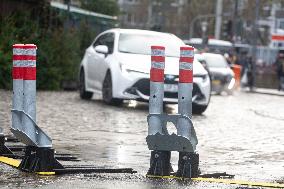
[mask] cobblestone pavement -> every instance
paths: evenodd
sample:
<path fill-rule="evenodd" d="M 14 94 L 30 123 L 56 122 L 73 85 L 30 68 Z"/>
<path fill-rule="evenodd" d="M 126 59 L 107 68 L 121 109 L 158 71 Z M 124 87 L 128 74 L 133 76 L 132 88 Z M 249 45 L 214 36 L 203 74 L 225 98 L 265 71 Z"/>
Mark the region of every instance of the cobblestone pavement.
<path fill-rule="evenodd" d="M 147 147 L 145 139 L 147 135 L 147 126 L 146 117 L 148 113 L 148 104 L 134 101 L 127 102 L 121 107 L 115 107 L 104 105 L 100 99 L 95 97 L 92 101 L 81 100 L 77 92 L 48 92 L 40 91 L 37 95 L 37 121 L 40 127 L 49 134 L 53 140 L 54 147 L 58 152 L 76 154 L 82 161 L 78 164 L 106 165 L 116 167 L 131 167 L 139 172 L 133 175 L 110 175 L 106 174 L 98 175 L 70 175 L 50 177 L 42 177 L 20 172 L 0 163 L 0 187 L 21 188 L 31 188 L 36 187 L 51 188 L 186 188 L 206 188 L 235 188 L 239 186 L 232 186 L 199 182 L 181 183 L 174 181 L 152 181 L 145 178 L 149 163 L 150 152 Z M 236 179 L 271 182 L 284 180 L 284 97 L 278 96 L 238 92 L 231 96 L 212 96 L 209 108 L 202 116 L 193 116 L 193 121 L 199 140 L 197 148 L 200 155 L 200 168 L 202 172 L 225 172 L 236 175 Z M 0 127 L 4 127 L 4 132 L 8 135 L 10 126 L 11 92 L 0 90 Z M 176 105 L 170 105 L 165 108 L 168 113 L 174 113 L 178 110 Z M 172 158 L 173 169 L 177 168 L 178 153 L 173 153 Z M 174 130 L 171 124 L 168 129 Z"/>

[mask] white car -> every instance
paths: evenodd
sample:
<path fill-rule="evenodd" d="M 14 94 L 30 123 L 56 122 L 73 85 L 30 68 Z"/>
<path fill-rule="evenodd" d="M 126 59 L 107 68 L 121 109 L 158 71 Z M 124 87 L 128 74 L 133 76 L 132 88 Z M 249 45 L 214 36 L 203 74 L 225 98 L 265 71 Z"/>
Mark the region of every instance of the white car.
<path fill-rule="evenodd" d="M 164 87 L 165 91 L 164 103 L 177 103 L 178 99 L 178 83 L 180 46 L 185 46 L 182 40 L 172 34 L 151 31 L 132 29 L 110 29 L 98 35 L 92 44 L 86 49 L 85 54 L 81 62 L 79 76 L 80 95 L 82 99 L 88 99 L 92 98 L 93 93 L 98 93 L 102 94 L 103 101 L 107 104 L 118 105 L 122 103 L 124 99 L 132 99 L 142 101 L 148 101 L 150 92 L 150 81 L 151 53 L 151 46 L 156 45 L 165 46 L 165 83 Z M 194 59 L 193 68 L 193 112 L 199 114 L 205 111 L 210 101 L 210 79 L 208 73 L 198 61 Z"/>

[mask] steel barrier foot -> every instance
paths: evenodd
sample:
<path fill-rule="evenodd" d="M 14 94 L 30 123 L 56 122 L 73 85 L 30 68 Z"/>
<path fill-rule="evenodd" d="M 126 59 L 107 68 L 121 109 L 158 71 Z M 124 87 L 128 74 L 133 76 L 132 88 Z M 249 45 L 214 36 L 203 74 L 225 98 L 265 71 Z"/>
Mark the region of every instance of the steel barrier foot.
<path fill-rule="evenodd" d="M 147 175 L 164 176 L 169 176 L 172 170 L 171 163 L 170 165 L 171 152 L 169 151 L 151 151 L 150 167 L 147 173 Z"/>
<path fill-rule="evenodd" d="M 194 178 L 198 177 L 200 173 L 199 168 L 199 154 L 192 152 L 179 152 L 178 170 L 176 174 L 177 177 L 188 178 Z"/>
<path fill-rule="evenodd" d="M 54 149 L 51 148 L 41 147 L 27 146 L 25 152 L 25 156 L 21 162 L 19 168 L 20 169 L 24 171 L 31 172 L 51 172 L 55 169 L 64 169 L 64 168 L 55 158 L 54 153 Z"/>
<path fill-rule="evenodd" d="M 5 144 L 5 139 L 6 141 L 5 136 L 5 135 L 1 133 L 0 134 L 0 156 L 3 155 L 13 155 L 13 153 Z"/>

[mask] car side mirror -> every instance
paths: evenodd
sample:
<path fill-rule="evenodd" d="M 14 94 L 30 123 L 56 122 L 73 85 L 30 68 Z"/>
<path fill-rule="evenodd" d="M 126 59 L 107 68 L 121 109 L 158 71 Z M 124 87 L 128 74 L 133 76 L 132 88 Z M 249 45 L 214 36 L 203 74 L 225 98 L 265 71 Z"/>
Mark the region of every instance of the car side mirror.
<path fill-rule="evenodd" d="M 109 50 L 108 52 L 108 47 L 105 45 L 99 45 L 94 48 L 97 53 L 106 54 L 108 54 Z"/>

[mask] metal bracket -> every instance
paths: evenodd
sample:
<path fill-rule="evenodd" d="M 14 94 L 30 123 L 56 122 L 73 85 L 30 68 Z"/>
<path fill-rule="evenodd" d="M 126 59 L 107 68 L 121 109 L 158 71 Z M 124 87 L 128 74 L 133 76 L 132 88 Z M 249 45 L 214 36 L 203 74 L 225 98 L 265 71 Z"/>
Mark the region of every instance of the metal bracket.
<path fill-rule="evenodd" d="M 148 123 L 149 127 L 151 127 L 151 125 L 149 125 L 149 119 L 152 117 L 157 117 L 161 120 L 162 120 L 163 125 L 162 126 L 163 132 L 164 134 L 157 133 L 154 135 L 148 135 L 146 138 L 149 150 L 171 151 L 188 152 L 193 152 L 196 150 L 196 146 L 198 142 L 198 140 L 196 136 L 196 133 L 191 120 L 188 116 L 179 114 L 149 114 L 147 118 Z M 178 135 L 174 134 L 174 133 L 170 135 L 168 132 L 167 127 L 167 123 L 170 122 L 174 124 L 177 129 L 177 124 L 179 119 L 183 119 L 187 121 L 191 129 L 191 135 L 189 140 L 188 138 Z"/>
<path fill-rule="evenodd" d="M 31 117 L 31 116 L 27 114 L 23 111 L 21 110 L 17 110 L 13 109 L 11 111 L 14 113 L 22 115 L 20 116 L 25 116 L 29 119 L 30 119 L 33 124 L 32 126 L 34 127 L 35 132 L 36 136 L 35 141 L 33 140 L 31 136 L 28 135 L 25 131 L 13 128 L 12 127 L 11 131 L 16 137 L 18 139 L 23 143 L 29 146 L 44 147 L 52 147 L 52 141 L 50 137 L 39 127 Z"/>

